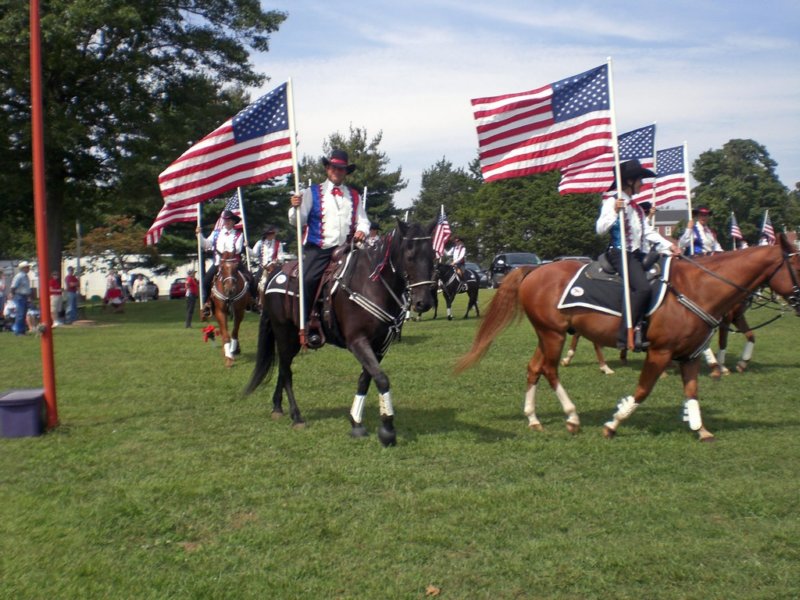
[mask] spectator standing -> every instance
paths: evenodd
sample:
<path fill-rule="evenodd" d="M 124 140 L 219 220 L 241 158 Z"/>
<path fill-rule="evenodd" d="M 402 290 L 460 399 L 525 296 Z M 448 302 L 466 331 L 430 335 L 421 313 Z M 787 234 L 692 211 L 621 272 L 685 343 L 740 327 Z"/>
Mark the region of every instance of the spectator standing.
<path fill-rule="evenodd" d="M 51 315 L 51 327 L 58 327 L 63 323 L 58 319 L 63 307 L 63 290 L 60 277 L 58 271 L 52 271 L 49 283 L 49 295 Z"/>
<path fill-rule="evenodd" d="M 190 329 L 197 299 L 199 295 L 199 283 L 195 276 L 196 272 L 194 270 L 190 270 L 187 274 L 185 285 L 186 305 L 186 310 L 185 327 Z"/>
<path fill-rule="evenodd" d="M 0 307 L 4 307 L 6 300 L 6 286 L 5 271 L 0 268 Z"/>
<path fill-rule="evenodd" d="M 18 266 L 19 270 L 12 281 L 11 288 L 11 292 L 13 296 L 16 310 L 15 320 L 13 330 L 15 335 L 24 335 L 26 332 L 26 319 L 31 292 L 31 284 L 29 275 L 30 267 L 30 263 L 26 261 L 21 261 Z"/>
<path fill-rule="evenodd" d="M 65 279 L 66 298 L 67 302 L 66 313 L 65 317 L 66 323 L 70 324 L 77 320 L 78 316 L 78 297 L 80 289 L 80 283 L 79 279 L 74 273 L 74 267 L 68 267 Z"/>
<path fill-rule="evenodd" d="M 139 274 L 136 278 L 133 284 L 132 292 L 133 298 L 138 302 L 147 302 L 147 289 L 146 282 L 143 275 Z"/>

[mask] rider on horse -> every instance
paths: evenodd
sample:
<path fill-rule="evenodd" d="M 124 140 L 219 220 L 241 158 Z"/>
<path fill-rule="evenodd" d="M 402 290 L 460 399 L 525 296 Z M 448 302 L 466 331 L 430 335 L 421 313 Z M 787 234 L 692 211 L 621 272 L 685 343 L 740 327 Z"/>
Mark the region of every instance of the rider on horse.
<path fill-rule="evenodd" d="M 204 250 L 214 250 L 214 263 L 205 274 L 203 282 L 203 296 L 205 300 L 202 313 L 205 318 L 209 317 L 212 313 L 211 294 L 211 288 L 219 266 L 220 260 L 224 252 L 229 252 L 241 257 L 244 249 L 244 239 L 242 231 L 234 228 L 235 221 L 239 220 L 239 216 L 227 209 L 221 213 L 222 228 L 214 231 L 208 238 L 203 237 L 199 226 L 196 231 L 201 241 Z M 252 275 L 246 267 L 242 259 L 237 266 L 238 271 L 244 275 L 248 284 L 251 298 L 257 298 L 256 285 Z"/>
<path fill-rule="evenodd" d="M 303 282 L 305 293 L 305 310 L 308 326 L 308 345 L 312 348 L 318 347 L 323 342 L 320 334 L 321 326 L 317 312 L 313 310 L 321 279 L 335 249 L 346 242 L 351 235 L 355 243 L 364 241 L 371 225 L 366 214 L 364 204 L 357 190 L 344 184 L 346 176 L 355 170 L 356 164 L 350 164 L 346 151 L 336 149 L 331 152 L 330 158 L 323 157 L 322 162 L 326 169 L 327 179 L 324 183 L 312 185 L 301 193 L 292 196 L 289 217 L 290 224 L 296 227 L 298 214 L 303 231 L 303 253 L 304 267 Z"/>
<path fill-rule="evenodd" d="M 452 245 L 446 252 L 458 278 L 459 282 L 463 282 L 464 278 L 464 272 L 466 257 L 466 249 L 460 237 L 454 236 Z"/>
<path fill-rule="evenodd" d="M 645 257 L 651 244 L 661 253 L 680 254 L 677 246 L 659 234 L 657 230 L 652 226 L 641 208 L 632 198 L 640 191 L 643 177 L 657 177 L 654 172 L 641 166 L 639 160 L 633 159 L 620 164 L 620 171 L 622 183 L 619 195 L 610 195 L 603 200 L 601 212 L 596 224 L 596 231 L 599 235 L 610 231 L 611 237 L 610 244 L 606 252 L 609 261 L 617 272 L 622 275 L 622 250 L 626 251 L 630 298 L 631 322 L 634 327 L 634 350 L 641 351 L 649 345 L 646 341 L 644 319 L 650 300 L 650 288 L 642 261 Z M 623 314 L 618 335 L 618 348 L 627 348 L 627 329 L 626 320 Z M 621 240 L 619 221 L 621 213 L 625 223 L 625 242 Z M 610 186 L 609 191 L 616 189 L 616 181 Z"/>
<path fill-rule="evenodd" d="M 257 263 L 257 267 L 255 279 L 259 287 L 262 288 L 266 285 L 266 278 L 262 286 L 262 279 L 265 273 L 268 275 L 274 271 L 284 259 L 282 244 L 276 237 L 276 229 L 274 225 L 267 225 L 261 239 L 257 241 L 253 248 L 253 255 Z"/>
<path fill-rule="evenodd" d="M 722 252 L 723 250 L 718 241 L 715 233 L 708 225 L 708 219 L 713 213 L 707 206 L 701 206 L 692 210 L 692 216 L 698 220 L 690 219 L 687 223 L 687 230 L 680 236 L 679 245 L 687 256 L 691 254 L 696 255 L 712 254 L 716 252 Z"/>

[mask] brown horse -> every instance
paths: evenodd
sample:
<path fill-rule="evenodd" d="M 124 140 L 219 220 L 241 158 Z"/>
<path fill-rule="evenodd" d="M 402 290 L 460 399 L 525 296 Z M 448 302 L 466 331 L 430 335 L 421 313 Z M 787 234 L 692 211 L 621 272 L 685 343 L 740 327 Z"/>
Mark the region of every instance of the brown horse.
<path fill-rule="evenodd" d="M 604 425 L 604 435 L 609 438 L 614 436 L 619 425 L 647 398 L 660 375 L 674 358 L 680 363 L 685 399 L 685 419 L 704 442 L 714 437 L 702 424 L 698 396 L 699 354 L 724 315 L 760 287 L 766 284 L 786 299 L 800 316 L 799 255 L 784 236 L 780 235 L 778 246 L 764 246 L 693 259 L 683 257 L 673 260 L 668 284 L 670 292 L 651 317 L 648 332 L 650 344 L 634 395 L 621 398 L 613 418 Z M 471 349 L 457 364 L 457 372 L 470 367 L 482 358 L 497 335 L 510 324 L 521 306 L 536 331 L 539 343 L 529 363 L 525 411 L 530 427 L 535 430 L 543 429 L 535 413 L 536 388 L 542 373 L 555 392 L 567 417 L 567 429 L 575 434 L 581 426 L 575 406 L 558 379 L 558 363 L 568 330 L 574 331 L 603 346 L 615 346 L 620 317 L 581 308 L 557 309 L 559 299 L 567 284 L 584 264 L 576 261 L 563 261 L 531 268 L 519 268 L 508 276 L 493 299 L 477 333 Z"/>
<path fill-rule="evenodd" d="M 217 272 L 211 290 L 211 299 L 214 315 L 218 323 L 222 337 L 225 367 L 232 367 L 235 359 L 235 355 L 240 353 L 238 338 L 239 328 L 244 316 L 245 309 L 251 301 L 248 283 L 245 277 L 238 269 L 240 259 L 238 255 L 226 251 L 221 257 Z M 233 327 L 229 331 L 228 322 L 229 316 L 233 321 Z"/>

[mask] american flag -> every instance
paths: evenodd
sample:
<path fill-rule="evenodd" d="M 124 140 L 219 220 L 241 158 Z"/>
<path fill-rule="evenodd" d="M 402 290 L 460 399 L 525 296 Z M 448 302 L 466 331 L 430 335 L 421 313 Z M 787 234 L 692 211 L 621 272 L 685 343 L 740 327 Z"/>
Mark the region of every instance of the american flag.
<path fill-rule="evenodd" d="M 517 177 L 562 168 L 580 161 L 586 160 L 611 150 L 612 136 L 608 67 L 604 65 L 586 72 L 531 91 L 498 96 L 472 99 L 478 137 L 481 169 L 485 181 Z"/>
<path fill-rule="evenodd" d="M 241 218 L 242 214 L 239 203 L 238 193 L 235 193 L 227 202 L 223 210 L 231 211 L 232 213 Z M 214 226 L 214 230 L 221 230 L 223 225 L 222 218 L 221 219 L 222 212 L 221 210 L 220 216 Z M 242 229 L 241 220 L 235 224 L 235 229 Z"/>
<path fill-rule="evenodd" d="M 451 235 L 451 230 L 443 208 L 442 206 L 438 220 L 438 221 L 434 229 L 433 238 L 433 248 L 437 257 L 441 257 L 444 253 L 446 245 Z"/>
<path fill-rule="evenodd" d="M 688 192 L 686 185 L 684 158 L 684 146 L 675 147 L 656 151 L 657 177 L 655 181 L 655 206 L 659 206 L 676 201 L 688 201 Z"/>
<path fill-rule="evenodd" d="M 605 193 L 614 181 L 614 155 L 612 151 L 585 161 L 581 161 L 561 169 L 561 179 L 559 185 L 560 194 L 583 193 Z M 654 143 L 655 135 L 655 125 L 651 125 L 618 135 L 618 141 L 619 153 L 621 162 L 633 159 L 638 159 L 643 167 L 653 170 L 655 159 Z M 652 190 L 652 179 L 643 180 L 641 195 Z"/>
<path fill-rule="evenodd" d="M 737 240 L 742 240 L 743 238 L 742 234 L 735 216 L 734 212 L 731 212 L 731 219 L 730 234 L 732 239 Z"/>
<path fill-rule="evenodd" d="M 770 218 L 767 210 L 765 213 L 764 221 L 763 222 L 761 235 L 766 239 L 769 245 L 775 245 L 777 240 L 776 239 L 775 232 Z"/>
<path fill-rule="evenodd" d="M 260 98 L 206 136 L 183 154 L 159 175 L 159 185 L 165 204 L 162 210 L 191 205 L 213 198 L 231 189 L 287 174 L 292 173 L 292 147 L 288 123 L 287 84 L 284 83 Z M 161 230 L 173 221 L 162 219 L 158 217 L 148 233 L 146 241 L 160 238 L 161 231 L 156 231 L 156 222 Z"/>
<path fill-rule="evenodd" d="M 176 206 L 165 204 L 161 209 L 146 235 L 145 239 L 146 245 L 153 245 L 158 243 L 166 226 L 179 222 L 197 221 L 197 205 L 180 206 Z"/>

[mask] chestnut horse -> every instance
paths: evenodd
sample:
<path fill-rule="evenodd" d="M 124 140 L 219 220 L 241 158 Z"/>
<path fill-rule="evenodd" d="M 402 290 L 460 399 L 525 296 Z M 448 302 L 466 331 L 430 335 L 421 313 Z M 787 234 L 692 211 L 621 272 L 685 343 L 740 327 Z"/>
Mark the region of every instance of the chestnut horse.
<path fill-rule="evenodd" d="M 251 300 L 248 283 L 244 276 L 238 269 L 240 259 L 238 255 L 226 251 L 221 257 L 211 290 L 211 298 L 213 313 L 218 323 L 222 337 L 225 367 L 232 367 L 235 359 L 235 355 L 240 353 L 238 334 L 245 310 Z M 233 322 L 232 330 L 228 326 L 228 320 L 229 316 Z"/>
<path fill-rule="evenodd" d="M 685 419 L 703 442 L 713 440 L 713 435 L 703 426 L 698 399 L 699 354 L 725 314 L 762 286 L 767 285 L 787 300 L 796 313 L 800 316 L 800 285 L 798 281 L 800 257 L 782 233 L 778 245 L 757 247 L 696 258 L 680 257 L 672 260 L 667 293 L 662 304 L 650 317 L 648 332 L 650 344 L 634 394 L 621 398 L 611 420 L 604 424 L 604 434 L 608 439 L 614 436 L 619 426 L 646 399 L 661 374 L 674 358 L 680 363 L 685 399 Z M 535 410 L 536 387 L 543 374 L 556 394 L 567 417 L 566 427 L 575 434 L 581 426 L 576 408 L 559 380 L 558 363 L 568 331 L 575 331 L 595 342 L 607 346 L 615 346 L 620 318 L 584 308 L 557 309 L 557 305 L 564 289 L 584 263 L 575 261 L 561 261 L 531 268 L 518 268 L 507 277 L 493 299 L 476 335 L 471 349 L 458 363 L 456 370 L 461 371 L 473 365 L 482 358 L 497 335 L 508 326 L 522 307 L 536 332 L 539 343 L 529 363 L 524 411 L 530 428 L 540 431 L 542 427 Z"/>
<path fill-rule="evenodd" d="M 412 223 L 399 222 L 394 231 L 382 237 L 375 250 L 355 249 L 341 260 L 346 265 L 335 277 L 334 291 L 330 300 L 330 309 L 336 319 L 323 323 L 328 342 L 349 350 L 361 364 L 361 373 L 350 413 L 351 436 L 360 438 L 368 435 L 362 419 L 366 395 L 373 378 L 379 393 L 380 421 L 377 437 L 384 446 L 396 445 L 396 437 L 389 379 L 380 364 L 392 341 L 398 338 L 408 307 L 420 313 L 429 309 L 433 302 L 433 267 L 434 255 L 431 238 L 436 221 L 426 227 Z M 259 327 L 258 351 L 252 377 L 244 392 L 249 395 L 270 375 L 277 359 L 279 367 L 277 382 L 273 395 L 273 419 L 283 415 L 282 398 L 284 390 L 288 398 L 293 427 L 302 428 L 305 424 L 294 396 L 291 364 L 301 348 L 295 308 L 289 300 L 294 294 L 294 287 L 285 287 L 288 279 L 284 271 L 272 279 L 266 291 Z"/>

